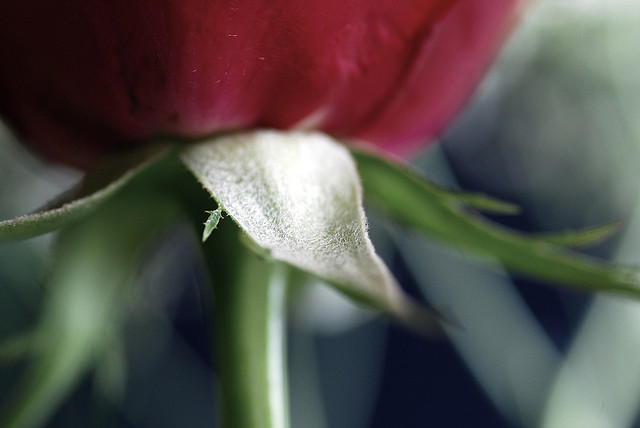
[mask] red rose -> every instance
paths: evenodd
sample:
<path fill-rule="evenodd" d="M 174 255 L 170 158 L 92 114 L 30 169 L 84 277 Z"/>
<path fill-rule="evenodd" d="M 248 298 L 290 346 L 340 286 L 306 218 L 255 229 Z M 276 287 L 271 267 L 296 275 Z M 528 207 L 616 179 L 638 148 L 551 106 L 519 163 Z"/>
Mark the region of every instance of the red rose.
<path fill-rule="evenodd" d="M 91 1 L 87 0 L 25 0 L 4 2 L 0 16 L 0 113 L 21 137 L 50 158 L 85 168 L 102 155 L 164 136 L 193 138 L 221 131 L 263 127 L 311 127 L 350 140 L 362 140 L 397 153 L 408 153 L 443 129 L 467 97 L 513 21 L 519 0 L 132 0 Z"/>

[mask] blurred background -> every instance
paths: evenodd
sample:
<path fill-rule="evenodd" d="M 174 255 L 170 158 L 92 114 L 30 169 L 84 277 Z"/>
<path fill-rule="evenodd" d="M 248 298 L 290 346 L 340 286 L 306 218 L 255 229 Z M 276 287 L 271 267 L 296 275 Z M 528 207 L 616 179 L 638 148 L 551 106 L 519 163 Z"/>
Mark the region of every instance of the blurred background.
<path fill-rule="evenodd" d="M 457 427 L 629 427 L 640 426 L 640 306 L 637 302 L 599 295 L 593 296 L 508 275 L 498 264 L 467 257 L 456 250 L 429 242 L 371 212 L 371 234 L 378 249 L 408 292 L 454 314 L 462 326 L 449 329 L 447 339 L 427 340 L 375 318 L 320 285 L 311 287 L 292 304 L 290 334 L 292 427 L 318 428 Z M 635 0 L 540 0 L 533 3 L 465 111 L 438 144 L 413 160 L 430 179 L 450 187 L 483 192 L 522 206 L 522 215 L 493 219 L 523 232 L 559 231 L 621 221 L 622 231 L 587 253 L 619 263 L 638 265 L 640 258 L 640 211 L 638 207 L 640 140 L 640 7 Z M 215 418 L 214 374 L 210 362 L 208 293 L 193 236 L 177 225 L 150 254 L 135 296 L 128 303 L 121 336 L 84 376 L 47 424 L 52 427 L 211 427 Z M 0 336 L 8 345 L 0 346 L 0 398 L 12 391 L 27 360 L 12 357 L 21 353 L 20 333 L 34 326 L 47 301 L 44 279 L 52 236 L 0 245 Z M 78 173 L 41 163 L 16 144 L 4 128 L 0 132 L 0 218 L 5 219 L 33 210 L 80 179 Z"/>

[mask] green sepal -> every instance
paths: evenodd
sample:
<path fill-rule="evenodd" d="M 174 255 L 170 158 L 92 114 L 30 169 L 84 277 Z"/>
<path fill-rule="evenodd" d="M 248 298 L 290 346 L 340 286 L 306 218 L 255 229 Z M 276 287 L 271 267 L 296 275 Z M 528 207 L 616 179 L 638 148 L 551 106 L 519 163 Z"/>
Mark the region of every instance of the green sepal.
<path fill-rule="evenodd" d="M 592 246 L 610 237 L 618 231 L 621 227 L 621 222 L 613 222 L 606 224 L 587 228 L 580 230 L 559 232 L 557 233 L 533 234 L 530 238 L 535 239 L 551 244 L 567 247 L 572 247 L 579 248 Z"/>
<path fill-rule="evenodd" d="M 406 296 L 375 251 L 367 233 L 367 222 L 362 205 L 362 190 L 354 162 L 348 150 L 342 145 L 324 134 L 308 132 L 283 132 L 266 130 L 219 136 L 202 143 L 185 148 L 180 155 L 183 161 L 213 198 L 247 235 L 249 246 L 261 248 L 259 254 L 285 263 L 324 280 L 355 300 L 388 314 L 417 329 L 427 331 L 439 328 L 439 317 L 428 309 L 421 307 Z"/>
<path fill-rule="evenodd" d="M 613 266 L 570 250 L 562 245 L 581 246 L 601 239 L 614 231 L 616 223 L 580 232 L 543 235 L 528 235 L 510 230 L 490 221 L 474 212 L 466 203 L 469 199 L 458 197 L 459 192 L 448 191 L 432 184 L 402 166 L 368 152 L 352 150 L 363 184 L 365 199 L 376 205 L 398 222 L 421 231 L 431 237 L 458 248 L 497 260 L 510 270 L 536 278 L 591 291 L 609 291 L 640 298 L 640 270 L 633 268 Z"/>
<path fill-rule="evenodd" d="M 165 146 L 155 146 L 117 157 L 106 162 L 87 174 L 80 184 L 76 187 L 35 212 L 11 219 L 0 221 L 0 242 L 5 241 L 24 239 L 55 231 L 79 221 L 97 210 L 134 178 L 170 153 L 171 149 Z"/>
<path fill-rule="evenodd" d="M 24 339 L 9 343 L 6 357 L 15 357 L 26 352 L 27 364 L 21 381 L 0 411 L 0 426 L 11 428 L 40 426 L 83 376 L 117 339 L 118 332 L 125 318 L 139 267 L 148 245 L 180 212 L 173 199 L 136 187 L 119 193 L 92 215 L 62 230 L 56 242 L 53 262 L 47 282 L 47 291 L 40 319 L 32 333 L 24 335 Z"/>

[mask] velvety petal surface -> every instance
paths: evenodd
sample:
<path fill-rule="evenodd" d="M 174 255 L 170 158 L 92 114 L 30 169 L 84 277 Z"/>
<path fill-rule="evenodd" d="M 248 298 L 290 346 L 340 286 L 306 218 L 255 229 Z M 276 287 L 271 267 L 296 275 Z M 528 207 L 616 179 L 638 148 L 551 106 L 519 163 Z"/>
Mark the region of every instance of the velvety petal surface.
<path fill-rule="evenodd" d="M 114 0 L 107 2 L 64 0 L 56 2 L 25 0 L 18 2 L 4 2 L 0 16 L 0 112 L 22 137 L 52 158 L 84 168 L 103 154 L 164 136 L 195 138 L 221 131 L 256 128 L 316 128 L 344 138 L 366 141 L 396 152 L 405 152 L 439 133 L 468 96 L 512 22 L 518 0 L 330 0 L 315 2 L 295 0 Z"/>

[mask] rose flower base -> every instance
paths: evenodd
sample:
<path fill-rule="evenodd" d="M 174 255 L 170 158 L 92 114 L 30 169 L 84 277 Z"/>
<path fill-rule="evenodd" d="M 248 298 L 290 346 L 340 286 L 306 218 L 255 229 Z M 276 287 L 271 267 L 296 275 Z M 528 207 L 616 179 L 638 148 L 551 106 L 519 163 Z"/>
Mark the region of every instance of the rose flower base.
<path fill-rule="evenodd" d="M 221 389 L 221 418 L 224 427 L 284 427 L 289 426 L 285 354 L 287 289 L 312 279 L 322 281 L 357 302 L 423 334 L 434 335 L 456 326 L 455 316 L 409 298 L 376 253 L 369 238 L 364 202 L 386 214 L 390 219 L 427 236 L 483 256 L 489 256 L 515 272 L 582 289 L 640 296 L 637 271 L 607 265 L 571 251 L 568 247 L 586 245 L 609 235 L 616 225 L 557 235 L 525 236 L 491 223 L 481 213 L 516 215 L 518 207 L 481 195 L 452 191 L 435 186 L 389 157 L 410 154 L 434 139 L 464 103 L 514 21 L 521 3 L 514 0 L 328 1 L 309 4 L 291 1 L 115 1 L 103 4 L 83 1 L 47 2 L 28 0 L 7 5 L 0 16 L 0 114 L 26 144 L 45 157 L 87 171 L 82 184 L 37 212 L 0 222 L 0 240 L 23 239 L 58 230 L 48 282 L 51 292 L 37 327 L 25 336 L 30 360 L 22 381 L 6 404 L 0 425 L 11 427 L 40 426 L 120 332 L 126 312 L 122 304 L 135 290 L 137 270 L 153 241 L 178 221 L 189 225 L 202 243 L 202 256 L 211 280 L 214 336 Z"/>

